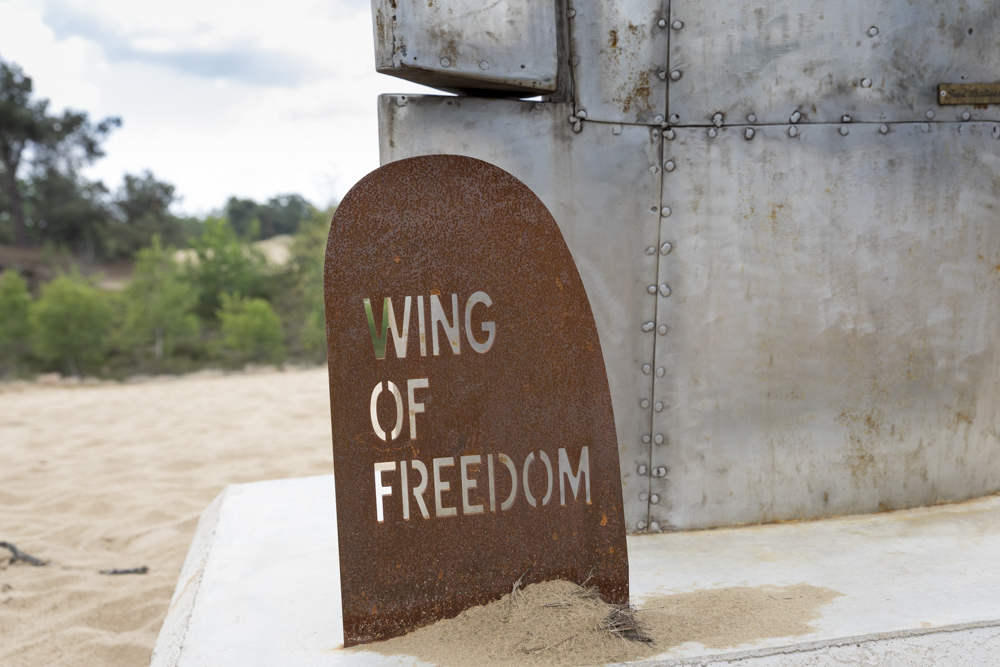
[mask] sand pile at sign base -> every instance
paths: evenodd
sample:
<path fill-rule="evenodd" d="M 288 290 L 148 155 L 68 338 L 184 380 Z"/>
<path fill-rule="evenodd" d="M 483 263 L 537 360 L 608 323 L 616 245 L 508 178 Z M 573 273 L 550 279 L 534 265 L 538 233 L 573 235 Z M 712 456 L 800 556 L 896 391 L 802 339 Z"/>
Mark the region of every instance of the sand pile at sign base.
<path fill-rule="evenodd" d="M 652 642 L 632 641 L 607 630 L 608 620 L 615 620 L 617 608 L 602 601 L 593 591 L 567 581 L 551 581 L 526 587 L 487 605 L 472 608 L 451 619 L 443 620 L 401 637 L 356 647 L 350 651 L 373 651 L 387 656 L 404 655 L 444 667 L 514 665 L 589 666 L 651 658 L 686 643 L 696 643 L 710 649 L 749 647 L 763 639 L 800 636 L 814 631 L 809 622 L 820 616 L 819 609 L 840 595 L 837 591 L 805 584 L 786 586 L 728 587 L 653 597 L 644 601 L 634 613 L 640 631 Z"/>

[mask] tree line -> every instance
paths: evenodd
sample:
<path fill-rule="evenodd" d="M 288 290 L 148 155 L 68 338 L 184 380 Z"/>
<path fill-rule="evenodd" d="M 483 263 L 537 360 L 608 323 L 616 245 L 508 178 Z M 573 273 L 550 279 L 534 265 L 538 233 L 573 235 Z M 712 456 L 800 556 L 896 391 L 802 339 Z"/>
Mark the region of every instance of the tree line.
<path fill-rule="evenodd" d="M 14 248 L 43 248 L 42 255 L 66 259 L 52 281 L 39 281 L 13 266 L 0 273 L 0 377 L 27 376 L 39 372 L 120 376 L 136 373 L 181 372 L 211 365 L 236 366 L 250 362 L 280 364 L 287 360 L 320 362 L 325 356 L 325 324 L 322 293 L 322 264 L 332 207 L 322 211 L 296 193 L 274 197 L 263 203 L 231 196 L 222 211 L 202 219 L 174 215 L 171 210 L 177 199 L 173 185 L 158 180 L 151 172 L 126 176 L 114 192 L 101 182 L 85 179 L 80 170 L 103 155 L 102 143 L 122 122 L 116 117 L 94 122 L 82 111 L 50 112 L 47 100 L 34 98 L 32 81 L 16 64 L 0 59 L 0 243 Z M 126 259 L 135 263 L 124 290 L 102 290 L 92 268 L 104 262 Z M 272 264 L 253 241 L 289 234 L 289 260 Z"/>

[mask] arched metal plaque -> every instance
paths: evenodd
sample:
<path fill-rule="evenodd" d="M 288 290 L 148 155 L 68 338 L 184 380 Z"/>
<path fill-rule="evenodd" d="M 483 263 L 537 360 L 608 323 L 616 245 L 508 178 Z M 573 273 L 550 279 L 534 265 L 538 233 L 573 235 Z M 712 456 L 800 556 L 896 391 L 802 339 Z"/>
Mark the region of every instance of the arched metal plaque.
<path fill-rule="evenodd" d="M 364 178 L 347 194 L 334 217 L 326 253 L 325 292 L 345 645 L 387 638 L 503 596 L 523 574 L 525 583 L 557 578 L 591 582 L 610 603 L 628 601 L 628 570 L 615 424 L 600 342 L 584 287 L 558 226 L 542 202 L 521 182 L 496 166 L 468 157 L 437 155 L 389 163 Z"/>

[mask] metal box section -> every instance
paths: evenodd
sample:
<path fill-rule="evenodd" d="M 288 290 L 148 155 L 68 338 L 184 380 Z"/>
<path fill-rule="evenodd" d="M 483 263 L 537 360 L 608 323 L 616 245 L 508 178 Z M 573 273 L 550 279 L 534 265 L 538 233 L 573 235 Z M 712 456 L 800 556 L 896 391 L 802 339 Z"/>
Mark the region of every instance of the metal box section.
<path fill-rule="evenodd" d="M 377 71 L 425 85 L 447 90 L 464 90 L 475 89 L 535 95 L 556 90 L 557 77 L 557 44 L 554 3 L 529 0 L 497 0 L 491 3 L 450 1 L 372 0 Z"/>
<path fill-rule="evenodd" d="M 840 123 L 846 115 L 849 121 L 890 122 L 913 120 L 961 120 L 966 110 L 973 119 L 999 119 L 998 108 L 938 107 L 938 83 L 985 83 L 1000 80 L 1000 5 L 993 0 L 854 0 L 845 3 L 826 0 L 784 0 L 766 3 L 733 2 L 729 0 L 671 0 L 670 79 L 670 112 L 683 124 L 709 124 L 716 113 L 722 113 L 727 122 L 744 123 L 752 114 L 759 123 L 787 124 L 796 112 L 804 122 Z"/>
<path fill-rule="evenodd" d="M 652 479 L 650 521 L 663 528 L 692 528 L 886 510 L 963 499 L 993 492 L 1000 484 L 1000 232 L 1000 142 L 992 138 L 994 124 L 898 124 L 883 135 L 878 125 L 853 125 L 845 136 L 836 125 L 806 126 L 793 138 L 781 127 L 758 128 L 749 142 L 744 127 L 724 127 L 711 139 L 706 129 L 682 129 L 664 145 L 664 159 L 675 167 L 664 175 L 664 201 L 673 211 L 661 224 L 661 237 L 674 244 L 672 254 L 660 257 L 659 277 L 673 292 L 658 308 L 657 323 L 670 331 L 657 341 L 654 393 L 652 468 L 669 471 Z"/>
<path fill-rule="evenodd" d="M 1000 5 L 982 0 L 880 0 L 844 3 L 792 0 L 761 6 L 729 0 L 583 2 L 558 0 L 562 57 L 570 67 L 551 103 L 462 98 L 383 97 L 380 102 L 381 161 L 429 153 L 456 153 L 481 158 L 510 171 L 539 195 L 559 224 L 585 283 L 603 346 L 615 412 L 629 531 L 681 529 L 859 513 L 962 499 L 1000 490 L 1000 228 L 993 224 L 1000 207 L 1000 104 L 991 103 L 1000 73 Z M 939 105 L 941 89 L 955 97 Z"/>
<path fill-rule="evenodd" d="M 379 98 L 380 152 L 383 164 L 415 155 L 445 153 L 473 156 L 501 167 L 526 184 L 546 204 L 560 228 L 575 261 L 590 300 L 605 359 L 616 422 L 626 518 L 629 528 L 646 521 L 647 504 L 638 497 L 648 493 L 650 404 L 652 388 L 649 366 L 654 354 L 654 341 L 650 333 L 655 315 L 655 302 L 645 290 L 657 270 L 660 131 L 640 126 L 595 125 L 576 135 L 565 121 L 570 105 L 469 98 L 385 96 Z"/>

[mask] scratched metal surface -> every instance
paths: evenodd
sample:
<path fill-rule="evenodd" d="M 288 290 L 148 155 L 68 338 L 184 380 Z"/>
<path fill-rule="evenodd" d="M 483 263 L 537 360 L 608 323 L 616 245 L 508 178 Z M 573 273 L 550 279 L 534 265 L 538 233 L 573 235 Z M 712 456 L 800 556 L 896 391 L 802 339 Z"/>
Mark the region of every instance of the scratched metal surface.
<path fill-rule="evenodd" d="M 659 131 L 647 127 L 588 124 L 586 132 L 575 134 L 565 119 L 570 105 L 462 98 L 381 96 L 379 103 L 382 163 L 422 154 L 449 153 L 475 156 L 502 167 L 530 187 L 549 208 L 560 227 L 579 270 L 591 304 L 603 348 L 615 414 L 627 524 L 631 527 L 647 519 L 647 502 L 637 500 L 641 494 L 648 493 L 652 388 L 650 366 L 654 352 L 655 298 L 647 292 L 656 279 L 659 232 L 660 150 Z"/>
<path fill-rule="evenodd" d="M 328 241 L 325 280 L 332 423 L 345 642 L 349 645 L 391 637 L 505 595 L 521 575 L 525 584 L 557 578 L 591 582 L 612 603 L 628 602 L 628 571 L 616 435 L 601 346 L 581 279 L 555 222 L 541 201 L 511 175 L 482 161 L 458 156 L 430 156 L 395 162 L 370 173 L 347 194 L 336 212 Z M 407 328 L 403 297 L 413 296 L 413 311 L 421 310 L 418 297 L 442 296 L 446 318 L 459 320 L 458 354 L 443 342 L 435 356 L 432 343 L 445 328 L 428 317 L 426 330 L 418 329 L 414 312 Z M 409 335 L 402 355 L 391 338 L 380 360 L 368 326 L 380 327 L 386 343 L 383 297 L 393 298 L 394 318 Z M 589 451 L 589 501 L 581 478 L 574 499 L 570 481 L 562 474 L 561 447 L 572 473 Z M 374 388 L 391 381 L 402 389 L 401 410 L 387 390 L 372 398 Z M 467 470 L 478 485 L 464 491 L 462 456 L 480 456 Z M 383 520 L 378 521 L 376 478 L 394 489 L 382 498 Z M 402 466 L 416 459 L 427 468 L 407 466 L 411 495 L 402 492 Z M 418 478 L 428 479 L 425 517 L 418 503 Z M 490 301 L 462 310 L 468 296 L 482 290 Z M 419 394 L 406 391 L 412 379 L 426 380 Z M 365 298 L 377 306 L 370 326 L 364 306 Z M 515 465 L 515 489 L 502 454 Z M 431 461 L 452 458 L 440 474 Z M 375 465 L 393 464 L 379 479 Z M 418 335 L 421 330 L 428 349 L 422 355 Z M 448 301 L 457 293 L 460 313 Z M 492 455 L 495 477 L 487 468 Z M 437 485 L 437 475 L 451 487 Z"/>
<path fill-rule="evenodd" d="M 570 59 L 572 66 L 572 86 L 577 113 L 582 109 L 591 120 L 625 123 L 658 123 L 664 120 L 667 98 L 666 67 L 669 31 L 659 24 L 666 25 L 668 3 L 661 0 L 623 0 L 614 2 L 569 2 Z"/>
<path fill-rule="evenodd" d="M 650 518 L 661 528 L 692 528 L 870 512 L 970 498 L 996 491 L 1000 478 L 1000 183 L 1000 142 L 992 139 L 992 124 L 899 124 L 883 135 L 877 124 L 853 125 L 845 137 L 837 126 L 809 126 L 792 139 L 782 127 L 760 128 L 749 142 L 740 127 L 724 128 L 711 140 L 704 129 L 682 129 L 663 149 L 676 168 L 664 174 L 664 198 L 674 212 L 662 225 L 675 250 L 660 260 L 660 278 L 673 289 L 658 311 L 658 321 L 671 329 L 657 344 L 656 363 L 669 371 L 655 383 L 654 431 L 666 439 L 653 449 L 653 467 L 668 471 L 651 481 L 660 503 L 651 505 Z"/>
<path fill-rule="evenodd" d="M 438 88 L 451 89 L 479 89 L 536 94 L 554 91 L 556 87 L 557 60 L 556 9 L 551 3 L 532 0 L 495 0 L 489 3 L 422 2 L 390 0 L 372 0 L 377 71 Z"/>
<path fill-rule="evenodd" d="M 839 122 L 845 114 L 857 121 L 880 122 L 923 120 L 930 110 L 937 120 L 955 121 L 968 111 L 973 120 L 1000 120 L 1000 106 L 938 108 L 938 83 L 994 83 L 1000 75 L 1000 5 L 993 0 L 782 0 L 766 3 L 734 2 L 730 0 L 671 0 L 671 21 L 681 21 L 681 29 L 670 29 L 670 69 L 682 73 L 680 80 L 670 82 L 669 98 L 670 112 L 678 115 L 682 124 L 707 124 L 716 112 L 722 112 L 729 123 L 742 124 L 753 113 L 761 123 L 786 123 L 794 112 L 802 113 L 802 122 Z"/>

